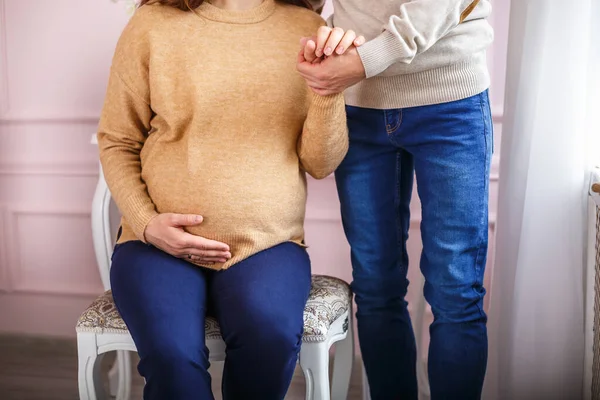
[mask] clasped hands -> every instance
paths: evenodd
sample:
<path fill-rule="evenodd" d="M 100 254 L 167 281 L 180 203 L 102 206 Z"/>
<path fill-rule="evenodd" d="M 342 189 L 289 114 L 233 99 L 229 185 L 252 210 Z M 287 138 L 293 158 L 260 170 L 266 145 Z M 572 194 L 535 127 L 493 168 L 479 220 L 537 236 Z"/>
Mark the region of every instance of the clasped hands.
<path fill-rule="evenodd" d="M 360 45 L 364 44 L 365 40 L 363 36 L 357 36 L 355 32 L 351 30 L 345 31 L 340 28 L 331 28 L 324 26 L 318 30 L 317 36 L 309 38 L 301 38 L 301 49 L 298 54 L 297 67 L 298 72 L 304 77 L 309 87 L 316 93 L 323 96 L 340 93 L 359 82 L 365 78 L 365 70 L 357 50 Z"/>

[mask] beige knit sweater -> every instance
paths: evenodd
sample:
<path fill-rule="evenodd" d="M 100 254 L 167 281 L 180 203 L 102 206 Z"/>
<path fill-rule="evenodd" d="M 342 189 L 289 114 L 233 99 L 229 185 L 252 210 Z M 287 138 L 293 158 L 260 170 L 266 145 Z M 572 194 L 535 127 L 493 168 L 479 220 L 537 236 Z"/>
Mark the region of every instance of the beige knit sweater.
<path fill-rule="evenodd" d="M 347 151 L 348 141 L 343 95 L 324 97 L 313 95 L 295 69 L 300 37 L 312 35 L 325 21 L 309 10 L 265 0 L 260 6 L 248 11 L 227 11 L 205 3 L 193 13 L 157 4 L 142 6 L 131 19 L 117 45 L 98 133 L 100 156 L 106 180 L 123 217 L 120 241 L 143 240 L 147 223 L 158 213 L 200 214 L 205 218 L 203 224 L 189 229 L 190 233 L 226 243 L 230 246 L 232 257 L 226 264 L 210 266 L 215 269 L 227 268 L 257 252 L 287 241 L 303 244 L 306 194 L 306 172 L 316 178 L 327 177 L 339 164 Z"/>
<path fill-rule="evenodd" d="M 491 0 L 333 0 L 334 12 L 329 24 L 346 30 L 352 29 L 366 37 L 367 41 L 358 51 L 366 71 L 367 79 L 346 90 L 346 104 L 368 108 L 391 109 L 436 104 L 462 99 L 479 93 L 489 87 L 490 79 L 486 61 L 486 51 L 493 39 L 493 30 L 487 20 L 491 12 Z M 322 4 L 324 0 L 310 0 L 316 7 Z"/>

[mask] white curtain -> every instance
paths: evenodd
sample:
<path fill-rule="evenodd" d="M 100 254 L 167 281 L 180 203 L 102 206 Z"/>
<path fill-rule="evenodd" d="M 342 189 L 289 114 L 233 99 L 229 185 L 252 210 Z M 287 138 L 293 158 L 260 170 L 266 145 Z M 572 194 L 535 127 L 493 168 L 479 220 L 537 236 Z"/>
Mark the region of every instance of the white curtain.
<path fill-rule="evenodd" d="M 489 328 L 490 334 L 490 356 L 484 400 L 528 400 L 581 399 L 583 395 L 584 337 L 584 273 L 587 198 L 586 192 L 590 169 L 600 151 L 598 116 L 600 112 L 598 76 L 600 72 L 600 0 L 513 0 L 511 4 L 506 93 L 500 174 L 498 218 L 494 274 L 492 279 Z"/>

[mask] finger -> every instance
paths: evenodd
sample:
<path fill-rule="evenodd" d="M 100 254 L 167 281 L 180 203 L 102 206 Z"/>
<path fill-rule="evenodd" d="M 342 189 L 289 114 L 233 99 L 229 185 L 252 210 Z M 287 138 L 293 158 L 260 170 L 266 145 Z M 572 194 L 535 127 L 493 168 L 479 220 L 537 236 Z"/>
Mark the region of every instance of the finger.
<path fill-rule="evenodd" d="M 198 236 L 187 233 L 184 233 L 184 246 L 181 246 L 181 248 L 194 248 L 198 250 L 210 250 L 217 251 L 228 252 L 231 250 L 227 244 Z"/>
<path fill-rule="evenodd" d="M 169 222 L 171 226 L 179 227 L 184 226 L 193 226 L 201 224 L 203 221 L 203 217 L 199 215 L 187 214 L 169 214 Z"/>
<path fill-rule="evenodd" d="M 177 257 L 183 260 L 185 260 L 197 263 L 203 261 L 207 264 L 212 264 L 218 261 L 214 260 L 207 260 L 209 259 L 203 260 L 201 257 L 188 254 L 179 254 L 181 255 L 177 255 Z"/>
<path fill-rule="evenodd" d="M 306 79 L 310 74 L 310 66 L 309 64 L 305 62 L 304 55 L 304 51 L 301 51 L 301 52 L 298 57 L 298 59 L 302 58 L 303 61 L 297 63 L 297 70 L 300 74 L 300 75 Z"/>
<path fill-rule="evenodd" d="M 356 38 L 353 43 L 356 47 L 358 47 L 364 44 L 366 40 L 365 41 L 365 37 L 361 35 Z"/>
<path fill-rule="evenodd" d="M 215 263 L 224 263 L 228 260 L 221 258 L 201 257 L 192 255 L 191 257 L 187 256 L 182 258 L 186 259 L 196 263 L 209 264 L 211 265 Z"/>
<path fill-rule="evenodd" d="M 203 261 L 199 260 L 198 261 L 194 260 L 187 260 L 191 262 L 192 262 L 196 265 L 198 265 L 202 267 L 210 267 L 214 266 L 215 263 L 216 265 L 216 262 Z"/>
<path fill-rule="evenodd" d="M 342 38 L 339 43 L 335 49 L 335 52 L 339 55 L 344 54 L 345 51 L 352 45 L 356 38 L 356 34 L 353 30 L 349 30 L 344 33 L 344 34 Z"/>
<path fill-rule="evenodd" d="M 307 85 L 312 89 L 326 89 L 326 85 L 324 83 L 317 79 L 313 78 L 309 79 L 305 78 Z"/>
<path fill-rule="evenodd" d="M 332 29 L 326 26 L 321 26 L 318 31 L 316 45 L 317 43 L 316 49 L 316 53 L 317 57 L 320 57 L 324 55 L 324 48 L 326 43 L 329 38 Z"/>
<path fill-rule="evenodd" d="M 181 254 L 186 255 L 191 255 L 196 257 L 205 258 L 209 258 L 230 259 L 231 257 L 231 253 L 227 251 L 213 250 L 200 250 L 196 248 L 189 248 L 181 250 Z"/>
<path fill-rule="evenodd" d="M 315 53 L 316 49 L 316 43 L 312 40 L 308 40 L 310 41 L 307 41 L 305 46 L 304 49 L 304 59 L 308 62 L 312 63 L 313 62 L 318 58 Z"/>
<path fill-rule="evenodd" d="M 322 75 L 323 71 L 322 64 L 312 63 L 304 62 L 306 63 L 297 63 L 297 70 L 304 79 L 311 80 L 315 80 Z M 304 58 L 304 54 L 302 57 Z"/>
<path fill-rule="evenodd" d="M 319 65 L 315 64 L 303 63 L 299 63 L 297 66 L 297 70 L 302 77 L 308 82 L 315 82 L 317 79 L 315 75 L 317 72 L 318 67 L 319 69 Z"/>
<path fill-rule="evenodd" d="M 316 89 L 314 88 L 320 89 L 324 89 L 323 84 L 323 83 L 315 79 L 310 79 L 305 78 L 308 87 L 309 87 L 312 89 Z"/>
<path fill-rule="evenodd" d="M 306 59 L 304 57 L 304 48 L 302 48 L 299 52 L 297 58 L 297 63 L 298 67 L 304 63 L 306 63 Z"/>
<path fill-rule="evenodd" d="M 344 35 L 344 30 L 340 28 L 336 27 L 331 32 L 327 41 L 325 45 L 324 52 L 325 55 L 329 56 L 333 54 L 334 50 L 338 45 L 342 39 Z"/>
<path fill-rule="evenodd" d="M 316 42 L 317 38 L 316 36 L 313 36 L 309 37 L 302 37 L 300 40 L 300 44 L 302 48 L 304 47 L 309 40 L 314 40 L 312 41 Z"/>

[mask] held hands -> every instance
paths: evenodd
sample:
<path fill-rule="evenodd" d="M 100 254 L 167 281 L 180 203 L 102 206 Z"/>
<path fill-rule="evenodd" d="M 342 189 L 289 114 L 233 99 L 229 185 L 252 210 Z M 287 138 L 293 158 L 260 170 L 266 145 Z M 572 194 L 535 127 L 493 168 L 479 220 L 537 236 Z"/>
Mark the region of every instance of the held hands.
<path fill-rule="evenodd" d="M 230 250 L 228 245 L 223 243 L 211 240 L 185 232 L 183 228 L 187 226 L 193 226 L 200 225 L 204 219 L 200 216 L 196 215 L 164 213 L 153 218 L 147 226 L 144 233 L 146 241 L 167 253 L 176 257 L 189 260 L 204 265 L 212 265 L 216 263 L 223 263 L 231 258 Z"/>
<path fill-rule="evenodd" d="M 301 49 L 298 55 L 297 66 L 298 71 L 305 79 L 309 87 L 316 93 L 323 96 L 340 93 L 359 82 L 365 78 L 365 70 L 356 48 L 364 43 L 365 39 L 361 36 L 357 37 L 355 32 L 349 30 L 345 32 L 340 28 L 331 28 L 323 26 L 319 30 L 315 38 L 301 38 Z"/>
<path fill-rule="evenodd" d="M 341 55 L 345 53 L 345 51 L 353 46 L 357 47 L 365 43 L 365 38 L 362 36 L 357 36 L 353 30 L 344 31 L 342 28 L 332 28 L 325 26 L 321 26 L 318 31 L 316 38 L 306 38 L 305 44 L 310 48 L 304 50 L 310 50 L 305 52 L 306 59 L 312 62 L 316 59 L 325 56 L 330 56 L 334 54 Z"/>

